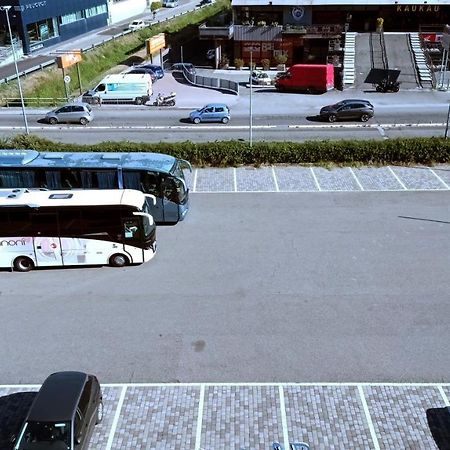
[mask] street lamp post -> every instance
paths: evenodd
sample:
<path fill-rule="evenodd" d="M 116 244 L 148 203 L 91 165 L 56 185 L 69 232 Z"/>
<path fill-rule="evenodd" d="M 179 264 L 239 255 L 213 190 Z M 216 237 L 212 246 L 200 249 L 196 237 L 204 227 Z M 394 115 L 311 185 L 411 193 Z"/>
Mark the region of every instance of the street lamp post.
<path fill-rule="evenodd" d="M 26 134 L 28 135 L 29 131 L 27 119 L 26 115 L 24 102 L 22 89 L 19 74 L 17 63 L 17 59 L 13 39 L 9 16 L 9 10 L 13 7 L 9 5 L 10 6 L 0 6 L 1 10 L 5 11 L 7 22 L 8 29 L 10 37 L 13 56 L 19 91 L 21 102 L 22 111 L 25 127 Z"/>
<path fill-rule="evenodd" d="M 253 67 L 252 58 L 252 48 L 250 51 L 250 81 L 249 79 L 250 87 L 250 101 L 249 122 L 249 142 L 250 148 L 252 147 L 253 139 L 253 122 L 253 113 L 252 90 L 252 65 Z"/>

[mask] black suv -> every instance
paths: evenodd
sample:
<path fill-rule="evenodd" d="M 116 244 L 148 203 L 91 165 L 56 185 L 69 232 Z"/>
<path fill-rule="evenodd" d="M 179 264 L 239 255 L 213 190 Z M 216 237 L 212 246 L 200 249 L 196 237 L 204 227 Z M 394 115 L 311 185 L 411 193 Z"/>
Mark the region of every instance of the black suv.
<path fill-rule="evenodd" d="M 324 106 L 320 111 L 320 117 L 330 122 L 334 122 L 337 120 L 360 120 L 364 122 L 368 121 L 374 114 L 374 107 L 369 101 L 356 99 L 347 99 L 332 105 Z"/>
<path fill-rule="evenodd" d="M 95 425 L 102 421 L 103 407 L 101 389 L 98 381 L 95 376 L 80 372 L 58 372 L 49 376 L 42 385 L 31 406 L 24 424 L 18 436 L 14 450 L 88 450 L 89 441 Z"/>

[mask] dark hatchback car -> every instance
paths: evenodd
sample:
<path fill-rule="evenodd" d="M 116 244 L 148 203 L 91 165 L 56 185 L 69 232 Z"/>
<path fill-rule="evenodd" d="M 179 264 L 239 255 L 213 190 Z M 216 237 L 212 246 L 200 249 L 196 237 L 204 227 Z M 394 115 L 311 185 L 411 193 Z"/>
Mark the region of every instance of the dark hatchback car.
<path fill-rule="evenodd" d="M 337 120 L 359 120 L 366 123 L 374 114 L 374 107 L 369 101 L 356 99 L 347 99 L 332 105 L 324 106 L 320 111 L 320 117 L 330 122 L 334 122 Z"/>
<path fill-rule="evenodd" d="M 101 389 L 98 381 L 95 376 L 80 372 L 73 372 L 58 372 L 51 375 L 45 380 L 33 402 L 14 446 L 14 450 L 88 450 L 89 442 L 95 425 L 101 422 L 103 414 L 103 407 Z"/>
<path fill-rule="evenodd" d="M 186 71 L 190 74 L 193 75 L 197 74 L 194 65 L 191 63 L 176 63 L 171 66 L 169 70 L 173 72 L 179 72 Z"/>
<path fill-rule="evenodd" d="M 164 77 L 164 71 L 162 67 L 158 65 L 147 63 L 143 63 L 132 67 L 135 68 L 140 68 L 149 69 L 154 72 L 158 79 L 160 79 Z"/>
<path fill-rule="evenodd" d="M 156 82 L 158 78 L 154 71 L 148 68 L 135 66 L 134 67 L 127 71 L 126 73 L 129 74 L 148 74 L 151 76 L 152 82 L 153 83 L 155 83 Z"/>

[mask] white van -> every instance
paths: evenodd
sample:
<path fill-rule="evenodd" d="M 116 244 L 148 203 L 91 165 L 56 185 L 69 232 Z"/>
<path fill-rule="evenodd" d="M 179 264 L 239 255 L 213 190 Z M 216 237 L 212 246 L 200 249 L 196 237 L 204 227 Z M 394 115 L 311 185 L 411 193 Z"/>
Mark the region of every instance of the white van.
<path fill-rule="evenodd" d="M 152 80 L 150 74 L 131 74 L 123 73 L 119 74 L 108 75 L 100 81 L 100 83 L 93 89 L 83 94 L 83 101 L 96 104 L 101 103 L 106 103 L 133 102 L 139 105 L 147 102 L 152 94 Z"/>
<path fill-rule="evenodd" d="M 163 0 L 162 5 L 164 6 L 162 7 L 170 8 L 177 7 L 179 5 L 179 1 L 177 0 Z"/>

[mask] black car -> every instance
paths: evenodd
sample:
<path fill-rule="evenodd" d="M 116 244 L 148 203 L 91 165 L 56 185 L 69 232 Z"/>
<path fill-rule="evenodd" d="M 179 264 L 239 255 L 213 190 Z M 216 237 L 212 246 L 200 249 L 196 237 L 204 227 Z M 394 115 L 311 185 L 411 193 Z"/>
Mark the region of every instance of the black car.
<path fill-rule="evenodd" d="M 197 74 L 194 65 L 191 63 L 176 63 L 171 66 L 169 70 L 173 72 L 179 72 L 186 71 L 190 74 L 193 75 Z"/>
<path fill-rule="evenodd" d="M 360 120 L 364 122 L 368 121 L 374 114 L 374 107 L 369 101 L 356 99 L 347 99 L 337 103 L 320 108 L 320 117 L 330 122 L 334 122 L 337 120 Z"/>
<path fill-rule="evenodd" d="M 68 371 L 54 373 L 45 380 L 34 400 L 19 434 L 13 450 L 88 450 L 89 442 L 95 425 L 101 422 L 103 414 L 103 408 L 101 388 L 96 377 L 85 373 Z"/>
<path fill-rule="evenodd" d="M 153 83 L 155 83 L 156 82 L 158 78 L 154 71 L 150 70 L 152 69 L 141 67 L 134 67 L 132 68 L 125 73 L 130 74 L 148 74 L 151 76 L 152 82 Z"/>
<path fill-rule="evenodd" d="M 154 72 L 158 79 L 160 79 L 164 77 L 164 71 L 161 66 L 153 64 L 147 63 L 143 63 L 135 66 L 132 68 L 140 68 L 149 69 Z"/>

